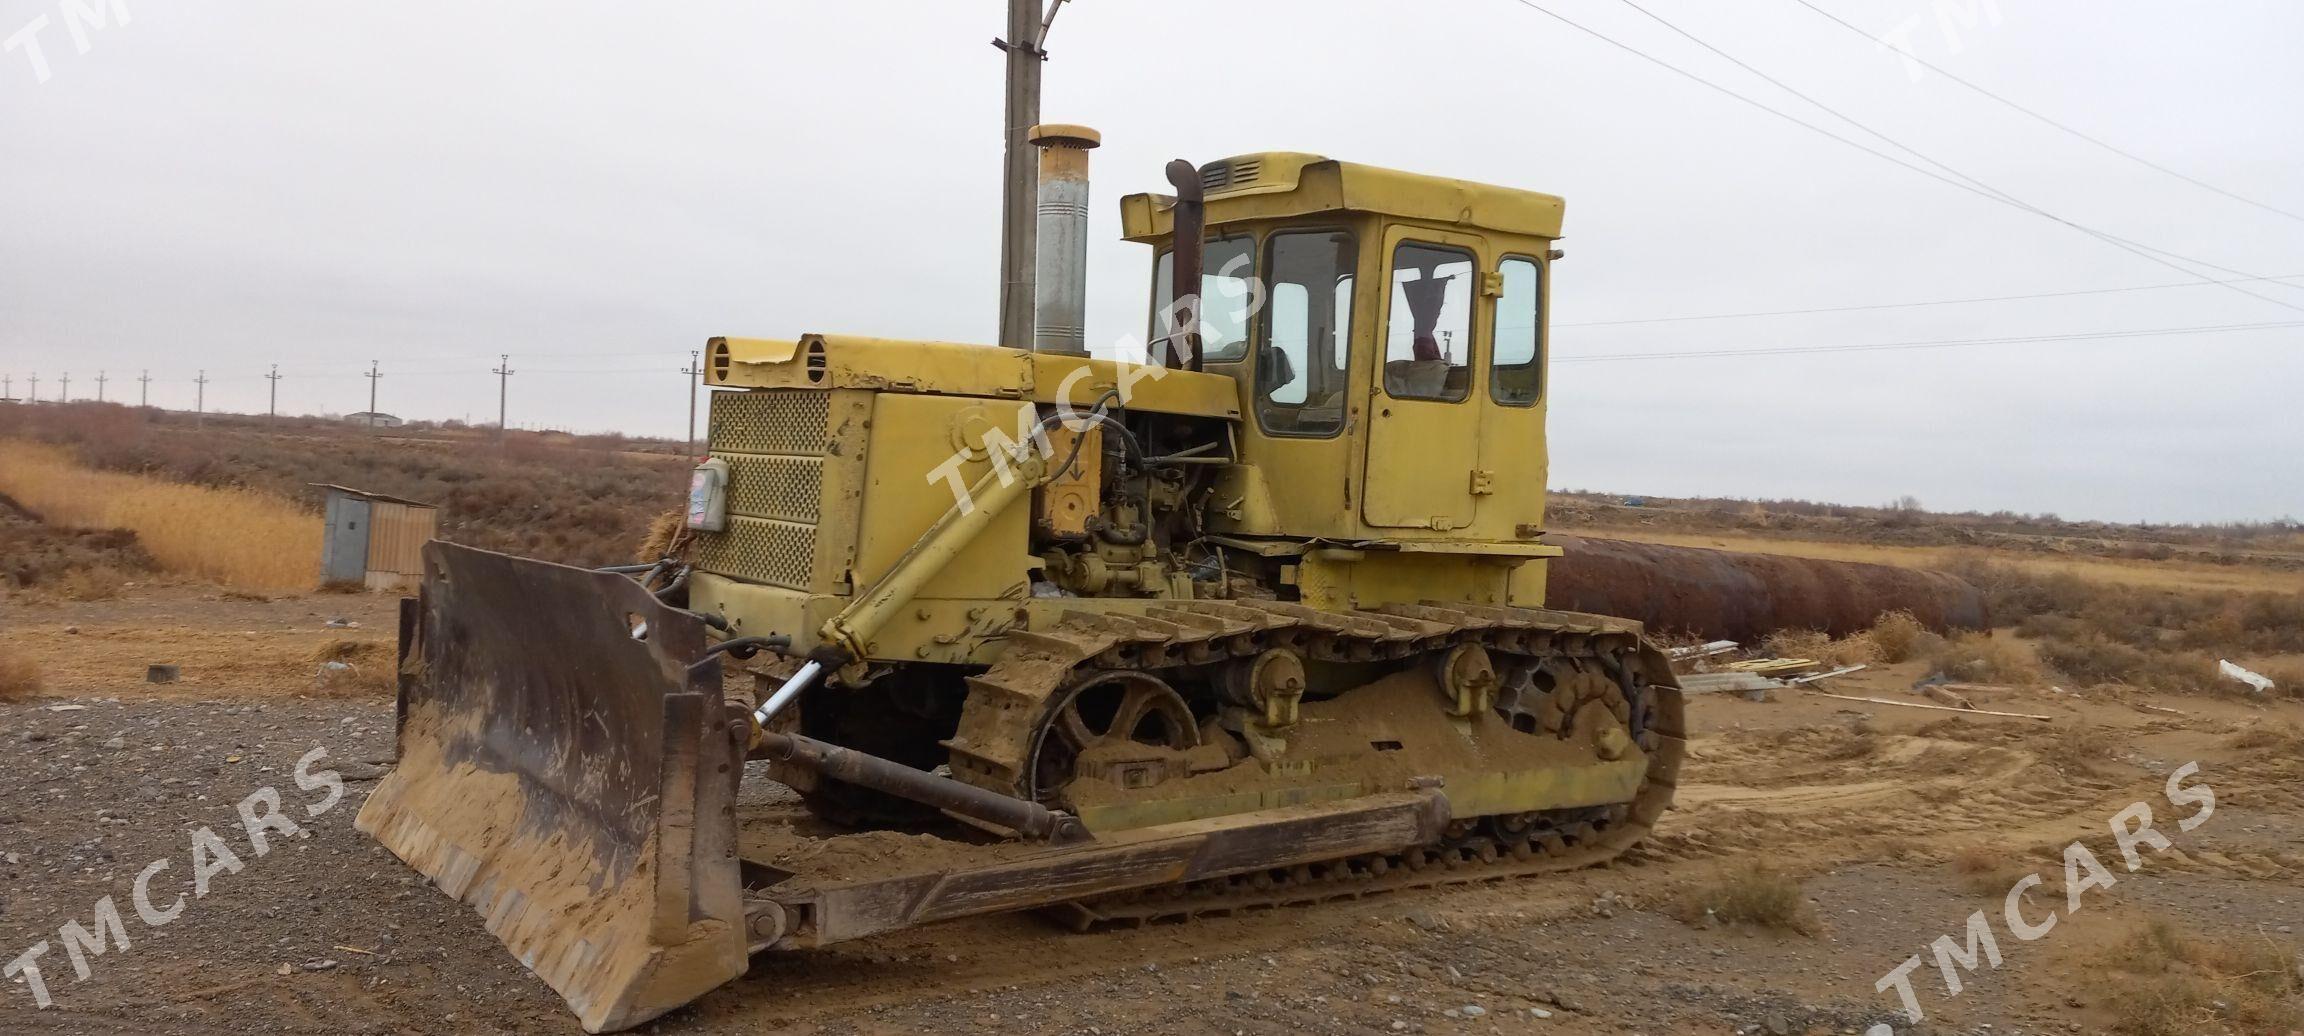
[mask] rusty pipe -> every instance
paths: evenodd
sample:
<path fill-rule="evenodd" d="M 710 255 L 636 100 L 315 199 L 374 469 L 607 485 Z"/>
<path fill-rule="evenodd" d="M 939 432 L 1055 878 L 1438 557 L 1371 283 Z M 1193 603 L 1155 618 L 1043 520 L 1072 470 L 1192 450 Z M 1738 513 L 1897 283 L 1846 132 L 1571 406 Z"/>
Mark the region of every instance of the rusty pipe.
<path fill-rule="evenodd" d="M 1564 548 L 1566 555 L 1548 561 L 1545 606 L 1636 619 L 1657 632 L 1688 632 L 1711 638 L 1751 642 L 1779 629 L 1815 629 L 1842 637 L 1867 627 L 1888 611 L 1907 610 L 1924 626 L 1939 631 L 1988 627 L 1990 618 L 1981 590 L 1949 573 L 1882 565 L 1676 546 L 1604 538 L 1552 534 L 1545 541 Z"/>
<path fill-rule="evenodd" d="M 883 758 L 798 735 L 764 731 L 758 737 L 758 751 L 768 759 L 805 768 L 826 776 L 1012 830 L 1030 840 L 1065 843 L 1091 840 L 1086 830 L 1075 817 L 1040 805 L 916 769 Z"/>
<path fill-rule="evenodd" d="M 1167 312 L 1168 335 L 1158 360 L 1161 366 L 1181 366 L 1197 372 L 1203 369 L 1200 334 L 1205 241 L 1205 195 L 1199 172 L 1189 160 L 1177 159 L 1165 166 L 1166 177 L 1176 192 L 1173 219 L 1169 308 Z M 1171 355 L 1183 362 L 1169 363 Z"/>

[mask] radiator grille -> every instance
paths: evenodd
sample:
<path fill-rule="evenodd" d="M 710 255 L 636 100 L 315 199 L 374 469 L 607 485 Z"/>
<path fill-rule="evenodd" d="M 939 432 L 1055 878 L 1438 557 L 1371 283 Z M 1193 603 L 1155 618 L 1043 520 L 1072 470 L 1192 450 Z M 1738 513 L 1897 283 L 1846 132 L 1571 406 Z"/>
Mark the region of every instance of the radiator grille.
<path fill-rule="evenodd" d="M 729 508 L 732 514 L 813 525 L 820 519 L 823 459 L 813 457 L 766 456 L 729 453 L 721 455 L 730 463 Z"/>
<path fill-rule="evenodd" d="M 710 429 L 710 444 L 713 452 L 797 455 L 820 457 L 826 453 L 829 395 L 823 391 L 785 389 L 714 393 Z"/>
<path fill-rule="evenodd" d="M 813 575 L 816 533 L 814 525 L 731 515 L 727 532 L 703 537 L 697 561 L 703 569 L 799 590 L 809 590 Z"/>
<path fill-rule="evenodd" d="M 798 590 L 816 590 L 818 529 L 822 516 L 825 457 L 830 453 L 829 393 L 814 390 L 776 389 L 712 394 L 709 447 L 712 455 L 729 463 L 728 505 L 730 514 L 727 532 L 700 536 L 698 563 L 706 571 Z"/>

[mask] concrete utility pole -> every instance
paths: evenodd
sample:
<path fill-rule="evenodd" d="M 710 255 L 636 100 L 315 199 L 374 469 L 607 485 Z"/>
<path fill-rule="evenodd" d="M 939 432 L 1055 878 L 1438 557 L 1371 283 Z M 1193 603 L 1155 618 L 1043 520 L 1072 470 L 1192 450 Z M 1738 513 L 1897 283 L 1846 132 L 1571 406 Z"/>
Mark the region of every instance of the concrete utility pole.
<path fill-rule="evenodd" d="M 144 369 L 138 380 L 140 384 L 140 407 L 148 407 L 148 391 L 151 380 L 148 369 Z"/>
<path fill-rule="evenodd" d="M 1006 81 L 999 344 L 1004 347 L 1029 350 L 1032 342 L 1034 299 L 1033 276 L 1036 262 L 1037 156 L 1026 135 L 1039 120 L 1045 30 L 1063 1 L 1059 0 L 1050 8 L 1044 22 L 1038 0 L 1009 0 L 1009 22 L 1006 37 L 992 42 L 1006 54 Z"/>
<path fill-rule="evenodd" d="M 96 398 L 99 403 L 105 402 L 105 386 L 108 380 L 107 373 L 101 370 L 95 380 L 97 385 L 97 394 Z"/>
<path fill-rule="evenodd" d="M 689 411 L 687 441 L 687 452 L 691 455 L 695 454 L 696 436 L 695 431 L 697 404 L 697 394 L 702 372 L 697 351 L 691 351 L 691 360 L 688 366 L 682 369 L 682 373 L 687 376 L 689 395 Z"/>
<path fill-rule="evenodd" d="M 507 437 L 508 389 L 508 378 L 515 373 L 509 366 L 509 354 L 500 354 L 500 366 L 491 372 L 498 375 L 500 380 L 500 402 L 497 440 L 502 441 Z"/>
<path fill-rule="evenodd" d="M 69 402 L 69 391 L 70 377 L 67 371 L 61 378 L 61 383 L 59 399 L 60 402 Z"/>
<path fill-rule="evenodd" d="M 372 361 L 372 369 L 364 375 L 370 380 L 371 388 L 371 400 L 367 420 L 368 426 L 372 429 L 376 426 L 377 416 L 377 393 L 378 383 L 381 377 L 379 361 Z"/>
<path fill-rule="evenodd" d="M 265 377 L 270 382 L 269 389 L 268 417 L 276 423 L 277 417 L 277 386 L 282 376 L 278 374 L 277 364 L 273 364 L 270 371 Z"/>
<path fill-rule="evenodd" d="M 196 388 L 196 426 L 204 426 L 204 388 L 207 381 L 204 370 L 199 371 L 195 380 Z"/>

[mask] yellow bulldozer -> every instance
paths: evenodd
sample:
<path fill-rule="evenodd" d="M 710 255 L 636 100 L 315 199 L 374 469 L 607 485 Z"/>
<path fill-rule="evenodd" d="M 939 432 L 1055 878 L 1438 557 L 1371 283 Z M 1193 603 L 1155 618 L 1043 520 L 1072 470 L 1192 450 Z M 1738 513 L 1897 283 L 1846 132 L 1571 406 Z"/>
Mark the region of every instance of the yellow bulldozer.
<path fill-rule="evenodd" d="M 1123 198 L 1124 237 L 1155 252 L 1143 363 L 1094 358 L 1082 345 L 1087 129 L 1042 126 L 1037 307 L 1033 349 L 820 335 L 709 341 L 709 454 L 694 471 L 677 545 L 631 569 L 590 571 L 433 542 L 420 594 L 401 613 L 400 763 L 367 801 L 359 826 L 466 904 L 596 1032 L 638 1025 L 743 974 L 750 959 L 983 912 L 1038 909 L 1081 926 L 1176 917 L 1583 866 L 1624 853 L 1667 809 L 1684 747 L 1681 694 L 1664 657 L 1631 621 L 1546 608 L 1546 328 L 1564 202 L 1549 195 L 1278 151 L 1167 169 L 1173 192 Z M 842 856 L 762 839 L 738 804 L 749 761 L 849 839 L 902 830 L 933 851 Z"/>

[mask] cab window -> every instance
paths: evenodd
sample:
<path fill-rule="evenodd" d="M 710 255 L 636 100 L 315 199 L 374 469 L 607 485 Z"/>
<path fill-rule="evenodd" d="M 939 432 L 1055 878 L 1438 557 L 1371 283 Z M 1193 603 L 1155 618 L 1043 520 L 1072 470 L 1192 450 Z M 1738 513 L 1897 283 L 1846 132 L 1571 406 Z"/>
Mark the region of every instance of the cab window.
<path fill-rule="evenodd" d="M 1253 237 L 1243 235 L 1209 240 L 1204 247 L 1199 319 L 1205 363 L 1235 362 L 1246 359 L 1248 331 L 1263 300 L 1255 281 Z M 1178 327 L 1173 291 L 1173 252 L 1163 250 L 1157 258 L 1149 339 L 1152 356 L 1162 355 L 1161 345 Z"/>
<path fill-rule="evenodd" d="M 1266 247 L 1270 297 L 1263 314 L 1264 333 L 1256 356 L 1255 379 L 1258 423 L 1270 434 L 1325 437 L 1337 434 L 1345 423 L 1351 313 L 1357 258 L 1354 236 L 1342 231 L 1293 231 L 1272 234 Z"/>
<path fill-rule="evenodd" d="M 1507 257 L 1500 265 L 1501 293 L 1494 311 L 1490 385 L 1492 397 L 1498 403 L 1515 406 L 1531 406 L 1541 397 L 1542 359 L 1541 267 L 1535 260 L 1523 257 Z"/>
<path fill-rule="evenodd" d="M 1455 402 L 1468 398 L 1473 344 L 1470 332 L 1475 263 L 1469 251 L 1415 242 L 1404 242 L 1396 248 L 1393 259 L 1384 369 L 1385 393 L 1395 398 Z"/>

